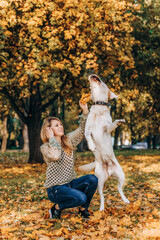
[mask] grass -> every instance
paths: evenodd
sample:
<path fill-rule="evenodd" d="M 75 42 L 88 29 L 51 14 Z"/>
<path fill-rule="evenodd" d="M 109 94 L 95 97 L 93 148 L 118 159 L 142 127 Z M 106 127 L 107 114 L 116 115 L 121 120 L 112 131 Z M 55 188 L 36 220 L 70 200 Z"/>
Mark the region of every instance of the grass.
<path fill-rule="evenodd" d="M 142 155 L 150 156 L 151 155 L 160 155 L 160 149 L 149 149 L 145 150 L 114 150 L 115 155 L 118 156 L 127 156 Z M 77 152 L 76 154 L 81 157 L 92 156 L 93 156 L 93 153 L 90 151 L 87 151 L 83 152 Z"/>
<path fill-rule="evenodd" d="M 25 153 L 20 150 L 16 150 L 12 151 L 10 150 L 8 150 L 4 153 L 0 153 L 0 163 L 2 162 L 7 164 L 7 163 L 11 164 L 12 163 L 26 163 L 28 159 L 28 153 Z M 115 155 L 118 156 L 131 156 L 138 155 L 149 156 L 153 155 L 156 156 L 160 155 L 160 149 L 149 149 L 147 150 L 114 150 Z M 79 157 L 92 157 L 94 156 L 92 152 L 90 151 L 86 151 L 82 152 L 76 152 L 76 156 Z"/>

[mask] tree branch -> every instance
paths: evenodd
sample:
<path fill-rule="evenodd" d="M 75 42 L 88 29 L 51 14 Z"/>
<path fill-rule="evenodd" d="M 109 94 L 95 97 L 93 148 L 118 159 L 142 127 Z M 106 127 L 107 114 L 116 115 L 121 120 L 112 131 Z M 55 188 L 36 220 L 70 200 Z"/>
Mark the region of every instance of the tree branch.
<path fill-rule="evenodd" d="M 55 94 L 53 98 L 52 98 L 46 103 L 41 106 L 39 110 L 42 111 L 43 111 L 55 101 L 58 97 L 59 95 L 60 97 L 61 93 L 65 86 L 67 82 L 67 77 L 66 77 L 60 88 L 60 91 Z"/>
<path fill-rule="evenodd" d="M 29 114 L 29 112 L 26 104 L 23 98 L 20 99 L 20 100 L 22 103 L 22 105 L 26 113 Z"/>
<path fill-rule="evenodd" d="M 26 124 L 27 124 L 27 117 L 25 117 L 25 116 L 21 111 L 18 106 L 15 102 L 13 98 L 9 93 L 5 87 L 3 87 L 3 88 L 0 92 L 6 96 L 10 103 L 10 104 L 15 111 L 18 115 L 21 120 Z"/>

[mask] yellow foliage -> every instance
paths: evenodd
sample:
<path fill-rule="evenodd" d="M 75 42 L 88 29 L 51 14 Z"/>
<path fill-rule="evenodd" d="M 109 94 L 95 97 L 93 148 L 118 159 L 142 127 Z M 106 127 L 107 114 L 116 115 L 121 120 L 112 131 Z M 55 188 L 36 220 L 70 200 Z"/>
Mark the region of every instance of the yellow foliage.
<path fill-rule="evenodd" d="M 11 47 L 12 55 L 8 60 L 8 65 L 2 64 L 1 67 L 2 71 L 8 66 L 14 66 L 12 72 L 15 77 L 10 79 L 10 84 L 17 82 L 19 87 L 29 87 L 30 79 L 35 79 L 35 84 L 38 79 L 42 79 L 42 84 L 47 83 L 54 71 L 62 71 L 64 77 L 67 70 L 73 78 L 81 77 L 82 70 L 93 70 L 102 73 L 104 77 L 114 73 L 114 69 L 123 65 L 127 69 L 134 68 L 134 62 L 131 54 L 133 45 L 135 40 L 131 35 L 132 29 L 131 24 L 134 18 L 129 10 L 135 6 L 128 2 L 119 0 L 95 0 L 97 1 L 84 0 L 80 1 L 76 0 L 69 0 L 65 1 L 59 0 L 54 1 L 48 0 L 36 0 L 16 1 L 12 1 L 2 0 L 0 4 L 1 25 L 4 29 L 4 33 L 6 36 L 6 49 Z M 8 69 L 8 74 L 7 79 L 11 75 Z M 24 61 L 22 65 L 18 63 Z M 23 77 L 25 74 L 29 78 Z M 12 31 L 10 27 L 14 27 Z M 21 12 L 21 14 L 16 13 Z"/>

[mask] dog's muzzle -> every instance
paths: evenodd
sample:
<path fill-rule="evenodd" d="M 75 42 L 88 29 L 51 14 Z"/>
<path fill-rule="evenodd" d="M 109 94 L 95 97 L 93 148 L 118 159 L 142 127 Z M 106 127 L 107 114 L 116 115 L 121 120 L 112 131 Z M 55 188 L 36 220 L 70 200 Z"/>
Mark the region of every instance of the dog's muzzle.
<path fill-rule="evenodd" d="M 89 79 L 92 80 L 97 81 L 101 83 L 101 80 L 97 75 L 93 74 L 89 76 Z"/>
<path fill-rule="evenodd" d="M 97 101 L 92 104 L 94 105 L 104 105 L 109 107 L 110 105 L 111 107 L 111 104 L 106 102 L 101 101 Z"/>

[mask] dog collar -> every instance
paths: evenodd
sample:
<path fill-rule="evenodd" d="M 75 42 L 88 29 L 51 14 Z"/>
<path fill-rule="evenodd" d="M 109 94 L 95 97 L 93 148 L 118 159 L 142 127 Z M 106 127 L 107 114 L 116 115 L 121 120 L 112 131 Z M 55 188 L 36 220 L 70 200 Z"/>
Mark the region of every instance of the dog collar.
<path fill-rule="evenodd" d="M 106 102 L 101 101 L 97 101 L 92 104 L 94 105 L 102 105 L 111 106 L 111 104 Z"/>

